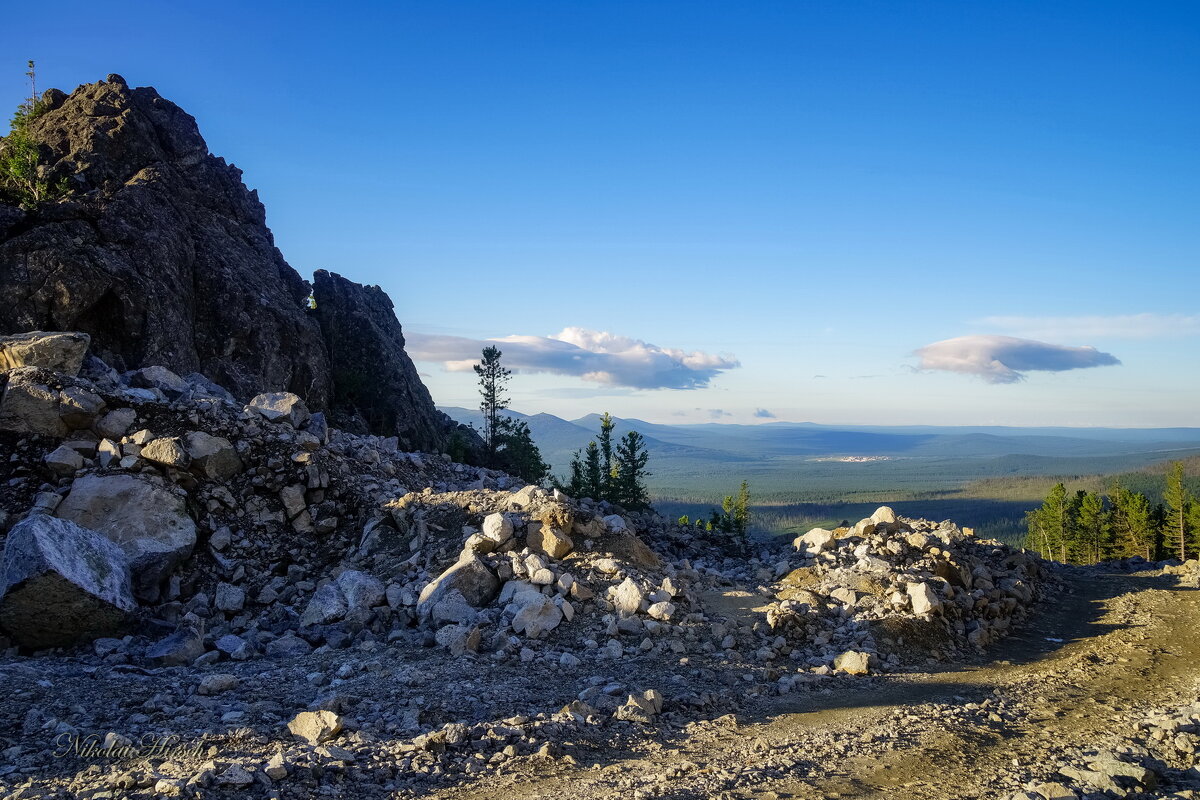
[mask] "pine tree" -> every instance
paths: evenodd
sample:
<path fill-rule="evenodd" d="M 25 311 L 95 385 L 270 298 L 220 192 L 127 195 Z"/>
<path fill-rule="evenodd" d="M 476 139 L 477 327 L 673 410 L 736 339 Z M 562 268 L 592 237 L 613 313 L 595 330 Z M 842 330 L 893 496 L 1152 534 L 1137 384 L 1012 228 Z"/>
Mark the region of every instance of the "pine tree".
<path fill-rule="evenodd" d="M 495 466 L 500 428 L 501 412 L 508 408 L 509 399 L 505 394 L 505 387 L 512 372 L 501 365 L 502 351 L 493 346 L 483 348 L 481 362 L 472 368 L 479 377 L 481 400 L 480 409 L 484 418 L 484 430 L 483 435 L 489 466 Z"/>
<path fill-rule="evenodd" d="M 1166 506 L 1166 528 L 1163 533 L 1167 539 L 1173 542 L 1179 560 L 1186 560 L 1188 551 L 1189 527 L 1193 499 L 1183 483 L 1183 462 L 1174 462 L 1168 471 L 1166 489 L 1163 496 Z"/>
<path fill-rule="evenodd" d="M 748 540 L 751 513 L 750 508 L 750 495 L 748 481 L 743 480 L 734 504 L 734 523 L 736 531 L 744 541 Z"/>
<path fill-rule="evenodd" d="M 1067 561 L 1067 542 L 1070 524 L 1069 513 L 1069 505 L 1064 484 L 1060 482 L 1054 486 L 1041 508 L 1028 512 L 1026 518 L 1028 527 L 1027 546 L 1037 551 L 1045 558 Z"/>
<path fill-rule="evenodd" d="M 602 482 L 597 498 L 614 501 L 613 491 L 614 471 L 612 434 L 615 424 L 609 412 L 604 412 L 601 418 L 598 441 Z"/>
<path fill-rule="evenodd" d="M 644 481 L 649 474 L 646 470 L 649 456 L 645 446 L 643 437 L 636 431 L 630 431 L 623 436 L 616 449 L 615 456 L 616 469 L 615 490 L 616 502 L 626 508 L 635 510 L 645 508 L 649 505 L 649 497 Z"/>

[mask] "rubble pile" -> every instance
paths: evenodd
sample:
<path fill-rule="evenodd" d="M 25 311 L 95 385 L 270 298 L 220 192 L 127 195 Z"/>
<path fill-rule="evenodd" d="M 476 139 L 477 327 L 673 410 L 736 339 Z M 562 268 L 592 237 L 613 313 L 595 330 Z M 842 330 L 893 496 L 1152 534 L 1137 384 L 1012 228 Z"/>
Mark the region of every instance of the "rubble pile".
<path fill-rule="evenodd" d="M 1 735 L 0 747 L 19 768 L 0 768 L 0 787 L 13 788 L 51 756 L 22 742 L 95 734 L 107 744 L 203 734 L 213 746 L 140 771 L 111 766 L 75 779 L 81 787 L 148 788 L 162 794 L 283 786 L 300 796 L 334 778 L 397 793 L 531 759 L 570 759 L 638 737 L 647 726 L 679 726 L 735 711 L 748 699 L 815 688 L 826 681 L 914 667 L 992 642 L 1036 600 L 1044 572 L 1037 560 L 944 523 L 897 519 L 886 507 L 851 529 L 817 530 L 742 556 L 736 543 L 665 519 L 532 486 L 492 470 L 454 463 L 446 456 L 400 451 L 397 439 L 342 432 L 288 392 L 264 393 L 243 404 L 202 376 L 153 367 L 118 373 L 87 353 L 86 334 L 35 334 L 0 339 L 6 371 L 0 410 L 0 530 L 4 535 L 0 674 L 20 677 L 32 664 L 50 686 L 22 691 L 0 715 L 16 735 Z M 73 688 L 86 681 L 86 703 Z"/>

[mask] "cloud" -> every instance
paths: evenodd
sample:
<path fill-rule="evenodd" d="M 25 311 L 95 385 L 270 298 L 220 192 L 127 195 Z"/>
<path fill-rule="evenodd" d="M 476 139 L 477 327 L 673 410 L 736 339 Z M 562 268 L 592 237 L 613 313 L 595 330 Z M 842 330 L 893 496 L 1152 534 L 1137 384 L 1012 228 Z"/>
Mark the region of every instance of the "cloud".
<path fill-rule="evenodd" d="M 1090 347 L 1072 347 L 1013 337 L 990 335 L 971 335 L 937 342 L 918 349 L 915 354 L 921 358 L 918 368 L 922 370 L 940 370 L 976 375 L 991 383 L 1011 383 L 1023 380 L 1027 371 L 1058 371 L 1121 364 L 1117 357 Z"/>
<path fill-rule="evenodd" d="M 756 418 L 774 419 L 776 418 L 776 414 L 764 408 L 757 408 L 752 415 Z"/>
<path fill-rule="evenodd" d="M 442 362 L 448 371 L 468 371 L 478 362 L 482 348 L 491 345 L 499 345 L 503 353 L 503 363 L 514 370 L 577 376 L 584 380 L 607 386 L 618 386 L 639 389 L 695 389 L 707 387 L 712 378 L 727 370 L 740 367 L 738 360 L 731 356 L 660 347 L 637 339 L 570 326 L 552 337 L 517 335 L 485 340 L 446 335 L 408 334 L 406 348 L 414 360 Z"/>
<path fill-rule="evenodd" d="M 1123 339 L 1143 339 L 1196 336 L 1200 334 L 1200 315 L 1142 313 L 1123 315 L 1064 316 L 1054 317 L 992 316 L 978 320 L 981 324 L 1032 338 L 1057 340 L 1118 338 Z"/>
<path fill-rule="evenodd" d="M 722 409 L 708 409 L 707 412 L 709 418 L 714 419 L 720 419 L 719 418 L 732 416 L 732 414 Z"/>

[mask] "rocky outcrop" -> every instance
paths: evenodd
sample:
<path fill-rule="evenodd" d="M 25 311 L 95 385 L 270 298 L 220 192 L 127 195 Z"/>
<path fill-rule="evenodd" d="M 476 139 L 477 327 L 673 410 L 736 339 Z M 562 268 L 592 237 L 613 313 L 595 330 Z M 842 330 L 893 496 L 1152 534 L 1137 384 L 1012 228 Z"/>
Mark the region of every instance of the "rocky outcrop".
<path fill-rule="evenodd" d="M 80 87 L 68 95 L 53 89 L 44 96 L 45 111 L 26 128 L 38 145 L 48 181 L 67 188 L 62 197 L 25 211 L 0 199 L 0 332 L 79 331 L 58 342 L 39 338 L 41 352 L 19 338 L 0 345 L 0 366 L 45 366 L 72 375 L 79 371 L 77 345 L 90 337 L 91 353 L 120 372 L 155 365 L 178 377 L 201 373 L 243 402 L 261 393 L 293 392 L 315 411 L 332 408 L 343 428 L 398 438 L 408 448 L 441 451 L 459 426 L 437 411 L 404 348 L 404 339 L 389 298 L 377 287 L 365 287 L 327 272 L 317 273 L 317 313 L 308 307 L 312 287 L 283 259 L 265 222 L 265 211 L 256 194 L 242 183 L 240 169 L 209 153 L 194 118 L 149 87 L 132 88 L 118 75 Z M 455 449 L 470 453 L 480 444 L 469 429 L 462 429 Z M 45 363 L 45 356 L 61 352 L 68 361 Z"/>
<path fill-rule="evenodd" d="M 320 407 L 330 392 L 329 368 L 318 326 L 306 313 L 309 285 L 284 261 L 265 222 L 265 211 L 256 194 L 243 185 L 239 169 L 210 154 L 193 118 L 149 87 L 131 88 L 117 75 L 107 81 L 81 86 L 69 95 L 47 92 L 49 110 L 29 124 L 28 133 L 39 142 L 51 182 L 65 181 L 69 190 L 62 202 L 44 203 L 28 213 L 6 213 L 7 225 L 0 226 L 0 331 L 77 330 L 91 335 L 93 353 L 120 370 L 157 363 L 184 375 L 198 370 L 244 399 L 266 388 L 290 389 Z"/>
<path fill-rule="evenodd" d="M 391 300 L 379 286 L 362 286 L 334 273 L 319 269 L 314 276 L 315 316 L 319 322 L 331 360 L 334 384 L 333 410 L 335 423 L 344 428 L 361 432 L 371 431 L 397 436 L 407 449 L 435 449 L 444 445 L 450 435 L 461 427 L 435 408 L 431 397 L 404 348 L 405 340 Z M 464 445 L 470 431 L 464 428 Z"/>

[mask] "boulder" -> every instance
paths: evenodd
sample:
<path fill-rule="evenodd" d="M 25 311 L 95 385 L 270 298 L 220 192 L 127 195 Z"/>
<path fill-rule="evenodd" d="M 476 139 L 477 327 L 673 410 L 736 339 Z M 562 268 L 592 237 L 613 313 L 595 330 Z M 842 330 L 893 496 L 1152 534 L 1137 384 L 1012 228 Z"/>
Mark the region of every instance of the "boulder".
<path fill-rule="evenodd" d="M 146 656 L 149 661 L 157 666 L 181 666 L 190 664 L 205 653 L 203 634 L 191 626 L 182 626 L 176 631 L 152 645 L 147 651 Z"/>
<path fill-rule="evenodd" d="M 178 469 L 186 469 L 190 464 L 191 460 L 181 441 L 178 437 L 161 437 L 155 439 L 143 446 L 140 452 L 141 457 L 157 464 Z"/>
<path fill-rule="evenodd" d="M 473 608 L 482 608 L 495 598 L 500 588 L 499 580 L 487 565 L 474 554 L 466 553 L 460 560 L 424 587 L 419 595 L 417 609 L 419 616 L 426 617 L 432 615 L 436 606 L 451 593 L 457 592 L 465 603 Z"/>
<path fill-rule="evenodd" d="M 76 377 L 80 370 L 91 339 L 88 334 L 79 332 L 53 332 L 31 331 L 32 332 L 0 336 L 0 372 L 28 366 L 37 367 Z"/>
<path fill-rule="evenodd" d="M 623 582 L 609 590 L 610 598 L 617 611 L 622 615 L 629 616 L 636 614 L 640 608 L 643 598 L 640 588 L 631 578 L 626 577 Z"/>
<path fill-rule="evenodd" d="M 92 391 L 78 386 L 65 386 L 59 393 L 59 416 L 69 429 L 83 429 L 90 428 L 95 422 L 105 407 L 105 402 L 99 395 Z"/>
<path fill-rule="evenodd" d="M 178 563 L 190 555 L 196 541 L 196 526 L 188 514 L 184 500 L 155 479 L 127 474 L 86 475 L 75 480 L 68 495 L 57 508 L 56 516 L 100 532 L 124 551 L 129 561 L 135 596 L 146 601 L 157 600 L 162 583 Z"/>
<path fill-rule="evenodd" d="M 513 537 L 514 527 L 510 519 L 502 513 L 492 513 L 484 518 L 482 528 L 482 535 L 496 544 L 496 548 L 501 547 Z"/>
<path fill-rule="evenodd" d="M 209 479 L 224 481 L 242 472 L 244 466 L 235 448 L 229 440 L 200 431 L 192 431 L 183 436 L 183 447 L 191 461 L 191 467 Z"/>
<path fill-rule="evenodd" d="M 129 567 L 124 553 L 102 535 L 69 521 L 35 513 L 15 525 L 8 534 L 0 567 L 0 626 L 22 645 L 33 648 L 62 646 L 115 633 L 125 624 L 128 615 L 136 606 L 132 593 Z"/>
<path fill-rule="evenodd" d="M 544 522 L 532 521 L 527 524 L 526 542 L 528 547 L 535 552 L 542 553 L 554 559 L 561 559 L 570 553 L 574 548 L 574 544 L 570 537 L 562 530 Z"/>
<path fill-rule="evenodd" d="M 297 395 L 290 392 L 271 392 L 257 395 L 249 402 L 248 407 L 268 421 L 287 424 L 298 430 L 310 417 L 310 412 L 302 399 Z"/>
<path fill-rule="evenodd" d="M 93 427 L 97 434 L 102 437 L 114 440 L 120 440 L 136 422 L 137 414 L 133 408 L 124 407 L 111 410 L 95 423 Z"/>
<path fill-rule="evenodd" d="M 535 638 L 545 632 L 555 629 L 563 620 L 564 616 L 560 607 L 551 599 L 539 594 L 535 596 L 526 596 L 526 601 L 515 616 L 512 622 L 513 629 L 519 633 L 523 633 L 530 638 Z"/>
<path fill-rule="evenodd" d="M 893 509 L 887 506 L 881 506 L 872 514 L 871 519 L 877 526 L 883 524 L 894 524 L 898 521 Z"/>
<path fill-rule="evenodd" d="M 913 613 L 920 615 L 932 613 L 940 609 L 942 604 L 928 583 L 921 582 L 908 584 L 907 592 L 912 604 Z"/>
<path fill-rule="evenodd" d="M 136 388 L 157 390 L 170 400 L 175 400 L 183 396 L 190 388 L 187 382 L 173 371 L 161 365 L 153 365 L 131 372 L 128 376 L 129 385 Z"/>
<path fill-rule="evenodd" d="M 242 588 L 226 583 L 219 583 L 216 589 L 214 600 L 217 610 L 227 613 L 236 613 L 243 610 L 245 602 L 245 593 Z"/>
<path fill-rule="evenodd" d="M 833 664 L 835 670 L 841 671 L 851 675 L 866 675 L 870 673 L 869 662 L 870 654 L 860 651 L 845 651 L 836 657 Z"/>
<path fill-rule="evenodd" d="M 60 393 L 39 381 L 39 371 L 33 368 L 23 368 L 10 373 L 0 403 L 0 429 L 21 433 L 37 434 L 60 438 L 66 436 L 69 429 L 60 412 Z"/>
<path fill-rule="evenodd" d="M 814 528 L 801 536 L 796 538 L 793 543 L 797 550 L 809 555 L 815 555 L 830 549 L 836 546 L 836 535 L 831 531 L 821 528 Z"/>
<path fill-rule="evenodd" d="M 84 465 L 84 458 L 74 449 L 66 445 L 61 445 L 46 455 L 43 460 L 47 467 L 56 474 L 62 476 L 71 476 Z"/>
<path fill-rule="evenodd" d="M 296 736 L 304 739 L 312 745 L 316 745 L 333 739 L 343 729 L 342 721 L 338 715 L 328 710 L 300 712 L 287 725 L 289 732 Z"/>
<path fill-rule="evenodd" d="M 445 626 L 439 629 L 435 635 L 436 644 L 447 648 L 453 656 L 460 656 L 469 651 L 473 652 L 477 651 L 481 640 L 480 630 L 474 626 L 456 624 Z"/>
<path fill-rule="evenodd" d="M 343 618 L 349 609 L 344 595 L 336 583 L 327 583 L 319 588 L 312 596 L 300 620 L 300 626 L 323 625 L 331 623 Z"/>
<path fill-rule="evenodd" d="M 345 598 L 348 608 L 352 610 L 357 609 L 367 609 L 384 604 L 385 600 L 385 587 L 379 580 L 364 572 L 353 570 L 346 570 L 338 576 L 336 583 Z"/>

